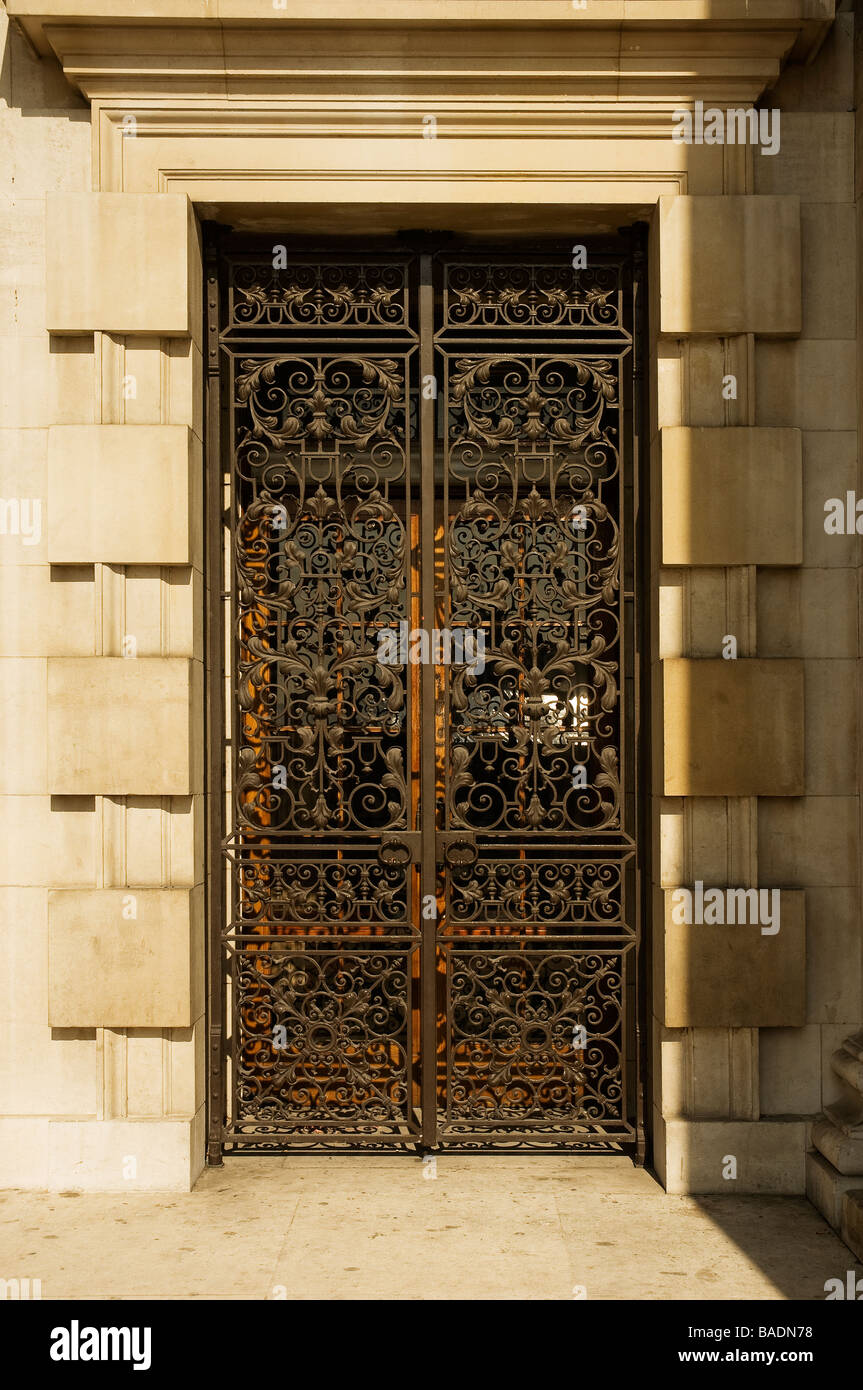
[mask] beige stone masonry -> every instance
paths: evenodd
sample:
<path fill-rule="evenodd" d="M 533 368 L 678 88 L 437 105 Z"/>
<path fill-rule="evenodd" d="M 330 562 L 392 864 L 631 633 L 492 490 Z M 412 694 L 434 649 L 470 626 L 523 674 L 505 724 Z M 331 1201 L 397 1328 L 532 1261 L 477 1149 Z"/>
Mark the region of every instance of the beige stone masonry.
<path fill-rule="evenodd" d="M 91 562 L 157 565 L 201 564 L 201 445 L 186 425 L 105 425 L 57 426 L 49 429 L 48 456 L 47 560 L 52 563 L 74 564 Z"/>
<path fill-rule="evenodd" d="M 848 176 L 852 97 L 834 90 L 836 118 L 783 120 L 782 154 L 771 160 L 743 147 L 680 146 L 671 139 L 672 110 L 694 101 L 734 107 L 767 100 L 780 77 L 826 83 L 823 60 L 802 66 L 833 20 L 833 0 L 589 0 L 590 21 L 565 0 L 293 0 L 283 13 L 261 0 L 5 0 L 50 69 L 75 117 L 9 117 L 17 199 L 29 198 L 35 256 L 14 302 L 16 338 L 5 347 L 10 475 L 3 495 L 45 499 L 42 544 L 6 537 L 7 598 L 20 612 L 0 625 L 6 679 L 7 755 L 2 789 L 16 825 L 0 873 L 8 888 L 8 974 L 23 980 L 1 1107 L 0 1182 L 89 1190 L 183 1189 L 196 1179 L 204 1151 L 200 894 L 188 896 L 203 874 L 199 661 L 204 598 L 186 499 L 176 445 L 153 444 L 157 483 L 131 457 L 140 427 L 187 424 L 202 433 L 198 216 L 237 228 L 376 238 L 415 225 L 496 237 L 601 232 L 649 220 L 652 421 L 641 431 L 656 459 L 649 593 L 665 661 L 667 762 L 663 768 L 663 666 L 657 662 L 651 711 L 657 792 L 669 778 L 657 883 L 805 886 L 808 954 L 803 960 L 802 894 L 784 889 L 781 933 L 694 926 L 665 939 L 663 889 L 655 889 L 657 948 L 672 959 L 654 978 L 654 1014 L 697 1021 L 657 1030 L 655 1163 L 672 1191 L 728 1191 L 723 1156 L 738 1156 L 736 1191 L 801 1191 L 806 1124 L 757 1118 L 818 1107 L 820 1055 L 839 1045 L 859 998 L 859 916 L 855 913 L 858 800 L 824 733 L 830 686 L 847 683 L 856 641 L 833 676 L 834 631 L 851 643 L 850 581 L 832 569 L 857 563 L 853 539 L 824 536 L 822 498 L 856 488 L 852 290 L 846 272 L 856 230 L 834 200 Z M 80 975 L 69 1008 L 103 1008 L 93 1038 L 51 1037 L 48 1021 L 48 892 L 68 889 L 69 945 L 108 961 L 94 1001 Z M 119 449 L 97 444 L 68 471 L 88 480 L 78 514 L 61 470 L 47 482 L 49 424 L 126 426 Z M 795 469 L 788 425 L 805 429 L 805 559 L 826 573 L 799 572 L 798 513 L 782 486 Z M 168 1000 L 162 976 L 180 955 L 192 1027 L 132 1023 Z M 671 441 L 663 555 L 659 426 L 691 427 Z M 137 999 L 123 993 L 136 971 L 122 952 L 154 949 Z M 22 1002 L 35 997 L 42 1036 L 25 1086 L 31 1024 Z M 42 288 L 42 216 L 49 188 L 47 317 Z M 37 949 L 25 950 L 11 924 L 25 917 L 38 927 Z M 801 661 L 817 655 L 804 691 L 811 715 L 803 741 Z M 792 1005 L 771 1031 L 759 1065 L 758 1025 Z M 726 632 L 739 636 L 738 662 L 717 662 Z M 115 903 L 150 893 L 135 919 L 118 916 Z M 796 1026 L 805 963 L 809 1028 Z M 120 659 L 127 636 L 138 637 L 138 660 Z M 425 113 L 439 119 L 438 139 L 425 139 Z M 720 390 L 727 373 L 739 382 L 733 400 Z M 838 707 L 838 734 L 849 724 L 844 693 Z M 796 928 L 800 960 L 784 959 Z M 134 463 L 134 486 L 115 470 Z M 149 515 L 134 516 L 135 488 Z M 21 63 L 10 88 L 21 101 Z"/>
<path fill-rule="evenodd" d="M 728 1192 L 730 1187 L 736 1193 L 802 1194 L 805 1188 L 805 1158 L 806 1124 L 799 1120 L 760 1120 L 756 1122 L 663 1120 L 658 1116 L 659 1139 L 664 1141 L 660 1176 L 669 1194 Z M 733 1182 L 722 1175 L 728 1171 L 728 1158 L 735 1159 L 736 1173 Z"/>
<path fill-rule="evenodd" d="M 131 888 L 51 891 L 48 896 L 49 1023 L 52 1027 L 161 1028 L 188 1028 L 201 1012 L 199 951 L 201 942 L 202 889 Z"/>
<path fill-rule="evenodd" d="M 667 796 L 795 797 L 804 795 L 804 667 L 800 660 L 763 660 L 752 658 L 733 660 L 671 658 L 662 662 L 664 694 L 664 791 Z"/>
<path fill-rule="evenodd" d="M 661 431 L 663 563 L 670 566 L 795 565 L 802 564 L 802 435 L 798 429 L 785 429 L 669 427 Z"/>
<path fill-rule="evenodd" d="M 160 796 L 185 795 L 201 790 L 201 668 L 198 662 L 183 658 L 131 657 L 48 658 L 48 781 L 51 794 L 78 795 L 86 794 Z"/>
<path fill-rule="evenodd" d="M 72 1118 L 42 1121 L 42 1181 L 37 1184 L 50 1190 L 135 1192 L 140 1191 L 189 1191 L 201 1171 L 204 1142 L 204 1115 L 202 1107 L 191 1117 L 167 1117 L 157 1120 L 137 1118 L 107 1120 L 97 1124 Z M 35 1136 L 29 1136 L 24 1132 L 19 1141 L 24 1152 L 33 1152 Z M 37 1186 L 30 1178 L 24 1185 Z"/>
<path fill-rule="evenodd" d="M 761 925 L 751 923 L 752 911 L 748 909 L 746 924 L 677 923 L 673 921 L 674 890 L 665 890 L 665 922 L 663 938 L 659 943 L 656 982 L 663 982 L 664 998 L 659 1001 L 661 1021 L 669 1028 L 802 1027 L 806 1020 L 805 895 L 801 890 L 778 890 L 779 930 L 774 934 L 762 934 Z M 735 908 L 735 917 L 742 914 L 742 906 Z M 704 885 L 705 894 L 714 885 Z"/>
<path fill-rule="evenodd" d="M 197 333 L 196 278 L 197 236 L 193 209 L 185 194 L 47 194 L 46 259 L 47 305 L 45 327 L 54 334 L 77 334 L 95 331 L 181 336 Z"/>
<path fill-rule="evenodd" d="M 0 796 L 0 819 L 4 832 L 0 840 L 0 885 L 17 887 L 25 891 L 28 887 L 69 887 L 86 886 L 93 882 L 96 851 L 95 812 L 91 798 L 59 803 L 62 810 L 46 795 Z"/>
<path fill-rule="evenodd" d="M 800 334 L 802 323 L 800 203 L 796 196 L 722 196 L 662 196 L 659 201 L 660 331 L 665 334 L 723 334 L 752 333 L 764 336 Z"/>
<path fill-rule="evenodd" d="M 11 796 L 48 794 L 46 747 L 47 689 L 47 663 L 43 658 L 0 658 L 0 794 Z"/>

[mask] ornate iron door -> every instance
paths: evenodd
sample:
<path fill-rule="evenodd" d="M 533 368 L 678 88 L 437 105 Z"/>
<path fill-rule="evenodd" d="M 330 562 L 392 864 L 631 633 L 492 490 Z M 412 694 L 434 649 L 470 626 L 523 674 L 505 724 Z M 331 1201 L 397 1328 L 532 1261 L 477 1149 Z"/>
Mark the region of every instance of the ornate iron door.
<path fill-rule="evenodd" d="M 291 251 L 211 247 L 208 268 L 210 575 L 211 1034 L 210 1160 L 223 1148 L 640 1147 L 637 1016 L 635 553 L 636 472 L 633 373 L 639 257 L 620 250 L 590 253 L 589 269 L 574 270 L 562 254 L 489 257 L 397 249 L 391 255 Z M 223 655 L 230 694 L 221 708 Z"/>

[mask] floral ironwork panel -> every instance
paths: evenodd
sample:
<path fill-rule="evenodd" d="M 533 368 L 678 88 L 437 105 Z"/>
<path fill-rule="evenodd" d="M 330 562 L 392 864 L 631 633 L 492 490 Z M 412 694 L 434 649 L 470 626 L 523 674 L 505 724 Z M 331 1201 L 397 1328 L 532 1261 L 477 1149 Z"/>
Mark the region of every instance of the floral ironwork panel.
<path fill-rule="evenodd" d="M 487 853 L 466 864 L 451 864 L 447 877 L 447 921 L 453 933 L 463 926 L 513 924 L 514 929 L 523 928 L 544 935 L 551 929 L 570 933 L 576 929 L 582 937 L 594 934 L 602 936 L 625 928 L 624 887 L 625 860 L 620 857 L 576 856 L 556 858 L 553 845 L 544 849 L 511 849 L 506 858 Z"/>
<path fill-rule="evenodd" d="M 247 1125 L 255 1132 L 290 1121 L 294 1134 L 312 1143 L 323 1132 L 348 1128 L 355 1137 L 375 1135 L 381 1125 L 400 1126 L 409 1112 L 412 1090 L 412 1056 L 409 984 L 411 959 L 410 952 L 379 947 L 362 951 L 316 945 L 314 950 L 289 949 L 293 943 L 284 940 L 261 947 L 240 944 L 234 951 L 234 985 L 239 1003 L 234 1015 L 236 1071 L 236 1124 L 241 1134 Z"/>
<path fill-rule="evenodd" d="M 485 632 L 485 670 L 479 675 L 466 666 L 450 682 L 450 825 L 489 830 L 591 833 L 620 826 L 620 766 L 621 590 L 619 525 L 621 481 L 619 363 L 605 358 L 487 354 L 447 358 L 447 446 L 449 613 L 451 622 Z M 585 767 L 583 780 L 574 774 L 576 764 Z"/>
<path fill-rule="evenodd" d="M 553 263 L 501 263 L 483 264 L 465 261 L 447 262 L 445 272 L 443 322 L 445 330 L 500 330 L 533 329 L 539 331 L 555 329 L 624 331 L 624 288 L 618 265 L 597 263 L 576 272 L 562 257 Z"/>
<path fill-rule="evenodd" d="M 269 329 L 278 328 L 328 333 L 335 329 L 362 334 L 378 330 L 408 329 L 409 323 L 409 291 L 405 264 L 345 260 L 334 262 L 292 259 L 275 244 L 270 261 L 253 258 L 231 261 L 228 294 L 228 321 L 236 327 Z"/>
<path fill-rule="evenodd" d="M 236 520 L 235 583 L 239 603 L 237 697 L 241 718 L 236 789 L 238 824 L 272 832 L 323 831 L 358 832 L 406 825 L 406 692 L 403 668 L 378 663 L 378 631 L 394 628 L 407 613 L 407 360 L 384 355 L 310 355 L 240 359 L 235 379 L 236 479 L 241 500 Z"/>
<path fill-rule="evenodd" d="M 622 1054 L 622 964 L 619 951 L 600 951 L 499 950 L 457 947 L 448 953 L 447 1005 L 451 1021 L 447 1043 L 447 1090 L 444 1125 L 447 1135 L 474 1134 L 489 1125 L 500 1130 L 536 1129 L 549 1140 L 573 1140 L 589 1126 L 603 1125 L 612 1133 L 620 1126 L 623 1091 Z"/>

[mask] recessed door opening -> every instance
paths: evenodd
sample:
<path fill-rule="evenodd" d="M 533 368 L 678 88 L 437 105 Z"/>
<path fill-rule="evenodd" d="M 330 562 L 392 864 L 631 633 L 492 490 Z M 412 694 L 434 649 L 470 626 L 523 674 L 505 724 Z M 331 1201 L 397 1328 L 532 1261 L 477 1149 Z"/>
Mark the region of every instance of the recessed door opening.
<path fill-rule="evenodd" d="M 226 237 L 208 255 L 210 608 L 210 1161 L 225 1150 L 602 1150 L 643 1154 L 640 1044 L 637 603 L 638 389 L 642 257 L 623 241 L 591 245 L 582 269 L 560 245 L 488 250 L 342 247 L 324 252 L 272 237 L 265 245 Z"/>

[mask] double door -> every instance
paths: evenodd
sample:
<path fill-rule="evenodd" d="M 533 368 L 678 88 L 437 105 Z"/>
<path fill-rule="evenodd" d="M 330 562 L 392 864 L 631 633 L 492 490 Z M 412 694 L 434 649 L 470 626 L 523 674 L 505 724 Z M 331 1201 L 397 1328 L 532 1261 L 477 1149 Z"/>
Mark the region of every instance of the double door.
<path fill-rule="evenodd" d="M 341 248 L 324 254 L 277 239 L 211 252 L 209 265 L 210 495 L 211 676 L 211 1155 L 221 1149 L 632 1147 L 639 1139 L 636 669 L 635 665 L 636 397 L 633 386 L 639 282 L 629 251 L 597 249 L 577 268 L 567 248 L 503 254 Z"/>

